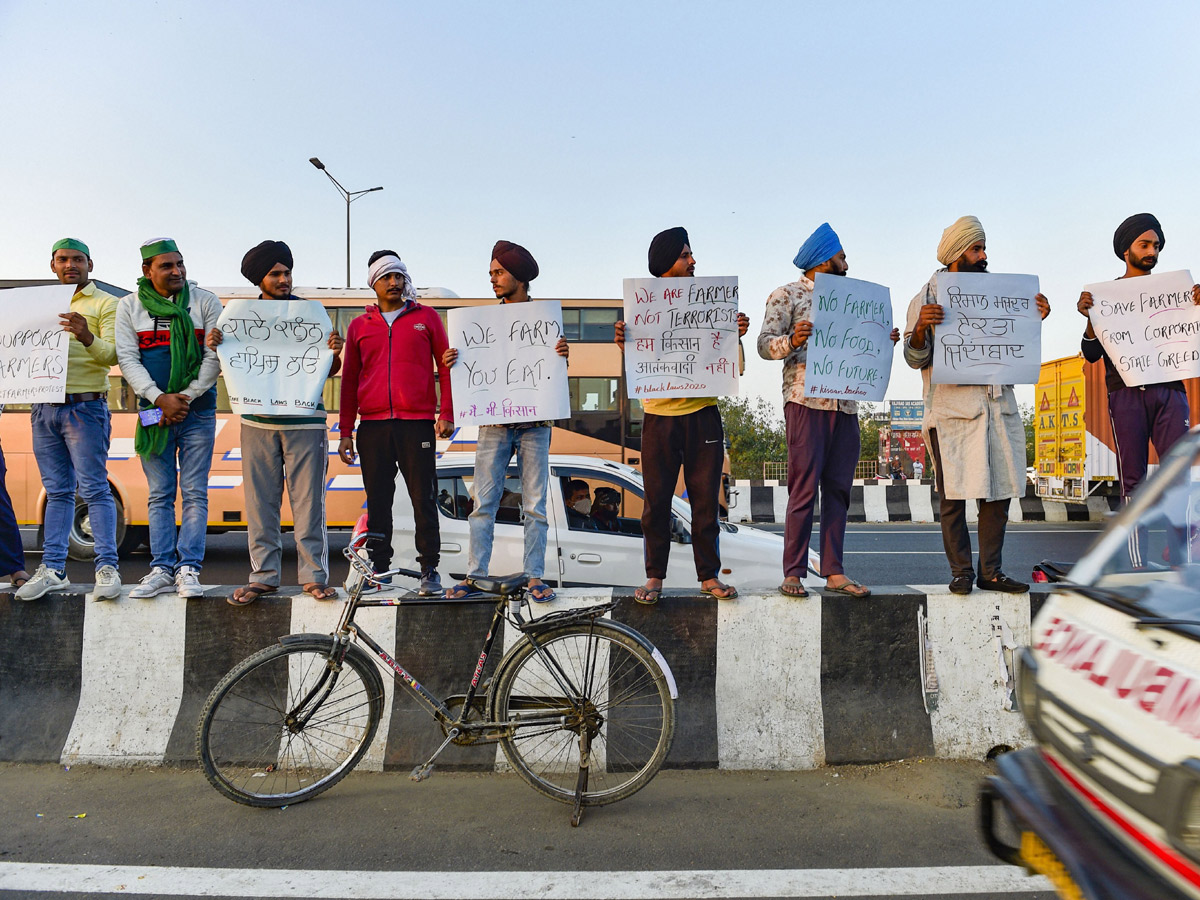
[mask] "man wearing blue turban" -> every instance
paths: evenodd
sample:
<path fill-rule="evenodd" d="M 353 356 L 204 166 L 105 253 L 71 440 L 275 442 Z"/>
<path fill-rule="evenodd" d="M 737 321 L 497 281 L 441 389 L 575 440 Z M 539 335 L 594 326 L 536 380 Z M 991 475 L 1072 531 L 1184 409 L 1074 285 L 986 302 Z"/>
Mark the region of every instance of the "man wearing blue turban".
<path fill-rule="evenodd" d="M 788 448 L 788 506 L 785 520 L 784 579 L 779 589 L 786 596 L 803 597 L 808 595 L 802 579 L 808 575 L 808 549 L 818 488 L 821 505 L 820 559 L 827 590 L 859 598 L 870 596 L 870 590 L 844 574 L 843 549 L 851 487 L 861 448 L 856 401 L 804 396 L 808 341 L 813 329 L 811 320 L 814 279 L 820 272 L 843 277 L 850 270 L 839 238 L 827 222 L 822 224 L 802 245 L 792 262 L 803 272 L 799 280 L 775 289 L 768 298 L 757 345 L 761 358 L 784 361 L 783 374 L 784 415 Z M 892 341 L 899 341 L 899 331 L 893 328 Z"/>

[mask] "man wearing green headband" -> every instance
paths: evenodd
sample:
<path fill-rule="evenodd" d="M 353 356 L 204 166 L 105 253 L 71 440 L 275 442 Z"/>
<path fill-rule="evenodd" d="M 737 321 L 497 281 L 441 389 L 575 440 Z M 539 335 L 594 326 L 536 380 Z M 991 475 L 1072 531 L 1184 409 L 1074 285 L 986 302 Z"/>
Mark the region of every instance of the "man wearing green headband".
<path fill-rule="evenodd" d="M 215 351 L 204 347 L 204 335 L 215 326 L 222 310 L 218 296 L 187 281 L 184 260 L 173 240 L 164 238 L 147 241 L 141 248 L 143 278 L 138 279 L 138 291 L 121 300 L 117 313 L 116 351 L 125 379 L 138 396 L 141 410 L 134 441 L 150 488 L 148 510 L 152 569 L 130 593 L 131 598 L 147 598 L 173 590 L 184 599 L 204 596 L 198 577 L 204 554 L 208 514 L 207 484 L 215 436 L 216 382 L 220 365 Z M 181 524 L 176 534 L 175 500 L 177 485 L 182 498 Z"/>
<path fill-rule="evenodd" d="M 76 490 L 86 504 L 95 543 L 95 600 L 116 599 L 121 594 L 116 538 L 116 506 L 108 484 L 106 469 L 111 430 L 108 405 L 109 371 L 117 360 L 114 339 L 117 298 L 99 289 L 90 279 L 93 263 L 86 243 L 67 237 L 52 245 L 51 268 L 60 282 L 76 287 L 68 312 L 60 315 L 63 330 L 69 333 L 66 395 L 62 403 L 33 403 L 30 416 L 33 449 L 47 497 L 43 529 L 44 553 L 36 573 L 16 592 L 17 599 L 29 601 L 70 585 L 64 570 L 68 553 L 68 538 L 76 511 Z"/>

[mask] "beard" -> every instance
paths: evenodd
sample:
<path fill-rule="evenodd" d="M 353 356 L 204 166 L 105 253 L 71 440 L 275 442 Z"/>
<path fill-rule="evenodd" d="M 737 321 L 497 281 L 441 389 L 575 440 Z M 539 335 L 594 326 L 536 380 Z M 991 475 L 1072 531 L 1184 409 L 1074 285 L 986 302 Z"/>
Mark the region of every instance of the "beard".
<path fill-rule="evenodd" d="M 960 264 L 959 271 L 962 272 L 969 272 L 986 273 L 987 269 L 987 259 L 982 259 L 977 262 L 972 264 Z"/>
<path fill-rule="evenodd" d="M 1153 254 L 1148 254 L 1141 257 L 1136 256 L 1132 251 L 1129 251 L 1128 258 L 1130 265 L 1144 272 L 1150 272 L 1155 266 L 1157 262 L 1157 256 Z"/>

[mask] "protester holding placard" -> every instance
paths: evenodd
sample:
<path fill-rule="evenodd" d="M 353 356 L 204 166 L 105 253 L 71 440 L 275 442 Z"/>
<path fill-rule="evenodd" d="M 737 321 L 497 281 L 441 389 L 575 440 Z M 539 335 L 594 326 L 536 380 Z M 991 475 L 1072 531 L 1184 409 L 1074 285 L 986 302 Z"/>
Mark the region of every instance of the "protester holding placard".
<path fill-rule="evenodd" d="M 1094 304 L 1092 292 L 1085 289 L 1080 296 L 1076 309 L 1088 320 L 1081 343 L 1082 354 L 1088 362 L 1103 361 L 1109 410 L 1116 447 L 1121 496 L 1125 501 L 1145 476 L 1148 468 L 1148 446 L 1152 441 L 1160 459 L 1189 429 L 1189 406 L 1183 382 L 1177 379 L 1128 387 L 1120 372 L 1098 338 L 1091 315 Z M 1143 213 L 1128 217 L 1116 230 L 1113 241 L 1114 254 L 1125 263 L 1125 272 L 1118 280 L 1151 275 L 1166 240 L 1161 225 L 1152 214 Z M 1131 534 L 1131 549 L 1134 565 L 1143 565 L 1138 540 Z M 1192 302 L 1200 306 L 1200 285 L 1193 285 Z M 1193 348 L 1197 339 L 1191 337 Z"/>
<path fill-rule="evenodd" d="M 844 277 L 850 269 L 839 238 L 828 223 L 823 223 L 801 246 L 792 263 L 803 273 L 800 279 L 776 289 L 768 297 L 757 345 L 761 358 L 783 361 L 784 418 L 788 449 L 788 503 L 785 521 L 784 578 L 778 590 L 790 597 L 807 597 L 802 579 L 808 575 L 808 552 L 818 491 L 821 507 L 821 564 L 828 591 L 856 597 L 868 597 L 871 590 L 846 576 L 843 567 L 843 550 L 850 493 L 860 449 L 860 435 L 856 400 L 805 396 L 805 380 L 812 325 L 814 279 L 820 273 Z M 900 339 L 897 328 L 890 335 L 893 344 Z"/>
<path fill-rule="evenodd" d="M 496 514 L 504 491 L 508 464 L 515 454 L 520 478 L 524 544 L 523 571 L 534 602 L 549 602 L 557 595 L 543 580 L 548 532 L 546 508 L 549 479 L 549 449 L 552 421 L 479 425 L 473 486 L 474 506 L 468 520 L 470 537 L 467 579 L 447 591 L 447 598 L 458 599 L 475 596 L 481 593 L 469 583 L 472 578 L 487 577 L 493 546 Z M 539 275 L 538 264 L 530 252 L 520 245 L 502 239 L 493 246 L 489 272 L 492 289 L 502 304 L 529 302 L 529 283 Z M 563 336 L 555 343 L 555 352 L 565 359 L 569 358 L 569 344 Z M 458 360 L 458 348 L 448 348 L 443 355 L 443 363 L 452 367 Z"/>
<path fill-rule="evenodd" d="M 247 605 L 278 588 L 281 579 L 282 543 L 280 512 L 285 480 L 293 518 L 299 579 L 303 590 L 319 601 L 336 598 L 336 590 L 329 587 L 328 538 L 325 509 L 325 488 L 328 454 L 326 410 L 320 401 L 311 415 L 241 415 L 241 451 L 249 551 L 252 571 L 247 584 L 234 590 L 226 601 L 235 606 Z M 294 256 L 283 241 L 266 240 L 247 252 L 241 263 L 241 274 L 260 289 L 259 300 L 293 301 L 321 306 L 315 301 L 306 301 L 292 294 Z M 325 377 L 338 373 L 341 366 L 342 339 L 334 329 L 326 341 L 334 354 Z M 208 331 L 207 346 L 214 350 L 224 342 L 224 332 L 218 327 Z"/>
<path fill-rule="evenodd" d="M 441 359 L 448 346 L 446 331 L 436 310 L 416 302 L 416 290 L 407 268 L 395 251 L 379 250 L 369 258 L 367 279 L 379 302 L 352 321 L 347 330 L 341 392 L 339 456 L 351 466 L 358 452 L 367 501 L 368 531 L 385 537 L 370 540 L 368 548 L 376 573 L 389 570 L 392 558 L 393 503 L 397 474 L 403 476 L 414 512 L 417 560 L 421 573 L 419 595 L 440 596 L 440 529 L 437 510 L 436 439 L 449 437 L 453 429 L 453 410 L 449 368 Z M 357 436 L 352 434 L 359 418 Z"/>
<path fill-rule="evenodd" d="M 647 581 L 634 592 L 637 602 L 649 605 L 658 602 L 666 574 L 671 544 L 671 504 L 681 467 L 692 514 L 692 549 L 701 591 L 724 601 L 738 597 L 736 588 L 719 581 L 719 496 L 725 453 L 723 425 L 715 397 L 673 397 L 644 399 L 641 458 L 645 494 L 642 521 Z M 654 278 L 694 277 L 696 263 L 685 228 L 675 227 L 656 234 L 648 249 L 648 269 Z M 624 352 L 625 321 L 616 324 L 614 339 Z M 739 312 L 737 316 L 739 340 L 749 328 L 749 317 Z"/>
<path fill-rule="evenodd" d="M 119 301 L 115 350 L 126 381 L 139 398 L 139 415 L 134 444 L 147 479 L 151 571 L 128 594 L 134 598 L 148 598 L 174 589 L 181 598 L 199 598 L 205 594 L 197 576 L 203 564 L 208 521 L 208 482 L 216 429 L 216 382 L 221 367 L 216 352 L 204 346 L 205 333 L 215 327 L 223 309 L 217 296 L 187 280 L 184 259 L 172 239 L 158 238 L 145 242 L 140 249 L 143 275 L 138 281 L 138 290 Z M 182 498 L 181 523 L 177 533 L 175 503 L 177 488 Z"/>
<path fill-rule="evenodd" d="M 117 599 L 121 590 L 116 537 L 117 521 L 116 505 L 107 480 L 107 463 L 111 432 L 110 414 L 107 403 L 110 368 L 116 364 L 115 327 L 118 299 L 98 288 L 91 280 L 93 262 L 87 245 L 75 238 L 65 238 L 52 245 L 50 267 L 60 283 L 76 286 L 68 313 L 60 315 L 63 330 L 69 334 L 66 393 L 63 403 L 32 403 L 30 418 L 33 450 L 46 493 L 42 564 L 16 595 L 19 600 L 35 600 L 48 592 L 70 586 L 65 573 L 69 535 L 76 511 L 76 494 L 86 503 L 95 543 L 95 571 L 94 600 Z"/>
<path fill-rule="evenodd" d="M 1027 591 L 1029 587 L 1002 573 L 1002 552 L 1010 499 L 1025 494 L 1025 432 L 1011 385 L 932 384 L 931 377 L 936 326 L 946 317 L 944 307 L 937 303 L 936 273 L 910 302 L 904 335 L 904 357 L 910 366 L 922 371 L 924 408 L 923 432 L 935 466 L 935 483 L 940 499 L 940 518 L 944 547 L 953 576 L 948 588 L 954 594 L 970 594 L 975 582 L 981 589 L 1015 593 Z M 987 272 L 986 235 L 977 217 L 963 216 L 944 231 L 936 254 L 944 272 Z M 976 579 L 966 514 L 966 500 L 978 500 L 979 565 Z M 1039 292 L 1034 300 L 1043 321 L 1050 309 L 1047 299 Z"/>

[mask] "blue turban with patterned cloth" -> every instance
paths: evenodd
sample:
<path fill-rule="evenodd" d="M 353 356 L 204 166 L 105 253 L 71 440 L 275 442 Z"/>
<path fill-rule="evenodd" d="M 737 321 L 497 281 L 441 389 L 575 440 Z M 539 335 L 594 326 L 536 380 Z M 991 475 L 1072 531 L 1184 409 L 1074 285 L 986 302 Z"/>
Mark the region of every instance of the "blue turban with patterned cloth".
<path fill-rule="evenodd" d="M 803 272 L 819 266 L 843 250 L 840 240 L 830 225 L 826 222 L 819 226 L 807 239 L 801 246 L 793 261 L 794 265 Z"/>

